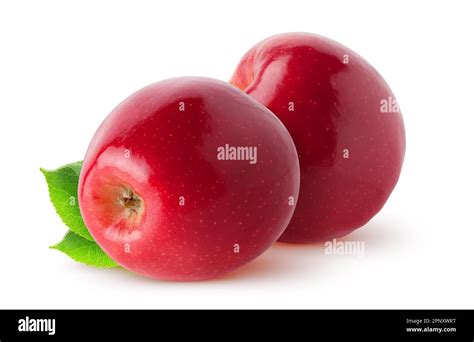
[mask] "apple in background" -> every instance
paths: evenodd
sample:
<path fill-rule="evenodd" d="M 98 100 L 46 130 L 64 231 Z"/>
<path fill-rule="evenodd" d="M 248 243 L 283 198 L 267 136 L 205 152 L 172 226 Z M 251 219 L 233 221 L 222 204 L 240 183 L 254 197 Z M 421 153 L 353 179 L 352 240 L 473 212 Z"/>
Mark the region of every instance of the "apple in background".
<path fill-rule="evenodd" d="M 318 242 L 343 236 L 364 225 L 382 208 L 396 184 L 400 174 L 405 152 L 405 134 L 403 121 L 395 97 L 386 82 L 370 64 L 357 54 L 341 44 L 321 36 L 303 33 L 290 33 L 271 37 L 259 43 L 246 53 L 240 62 L 230 82 L 263 104 L 279 117 L 289 131 L 298 150 L 301 172 L 301 184 L 298 204 L 291 222 L 279 241 L 299 243 Z"/>
<path fill-rule="evenodd" d="M 133 94 L 112 111 L 96 132 L 86 154 L 79 182 L 79 205 L 86 225 L 97 242 L 111 258 L 130 271 L 158 279 L 185 281 L 209 279 L 233 270 L 254 259 L 274 243 L 284 231 L 294 211 L 299 189 L 299 169 L 297 152 L 288 132 L 275 115 L 249 96 L 227 83 L 206 78 L 187 77 L 167 80 L 150 85 Z"/>

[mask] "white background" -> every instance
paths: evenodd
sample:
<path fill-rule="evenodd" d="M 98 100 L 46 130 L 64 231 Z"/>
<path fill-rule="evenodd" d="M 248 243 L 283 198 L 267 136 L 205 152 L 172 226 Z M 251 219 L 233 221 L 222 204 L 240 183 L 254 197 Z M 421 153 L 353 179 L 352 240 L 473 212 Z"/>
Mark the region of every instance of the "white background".
<path fill-rule="evenodd" d="M 5 1 L 1 0 L 0 8 L 0 308 L 448 308 L 474 308 L 474 226 L 473 222 L 474 90 L 473 6 L 470 2 L 400 1 L 389 2 L 337 1 L 197 1 Z M 242 55 L 254 44 L 270 35 L 290 31 L 306 31 L 328 36 L 352 48 L 374 65 L 390 84 L 401 106 L 407 133 L 407 152 L 400 182 L 385 207 L 368 225 L 346 238 L 365 241 L 365 257 L 324 255 L 324 245 L 292 246 L 278 244 L 254 262 L 221 279 L 198 283 L 177 283 L 153 281 L 119 270 L 101 270 L 79 265 L 48 246 L 58 241 L 66 230 L 49 202 L 47 188 L 38 167 L 54 168 L 81 159 L 96 128 L 113 107 L 132 92 L 152 82 L 175 76 L 199 75 L 228 80 Z"/>

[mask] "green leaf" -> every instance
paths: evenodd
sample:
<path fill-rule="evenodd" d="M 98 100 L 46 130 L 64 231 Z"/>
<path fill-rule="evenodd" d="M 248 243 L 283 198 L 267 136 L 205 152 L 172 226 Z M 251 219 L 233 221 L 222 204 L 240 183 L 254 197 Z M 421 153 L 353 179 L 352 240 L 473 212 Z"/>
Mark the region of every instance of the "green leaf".
<path fill-rule="evenodd" d="M 77 198 L 79 178 L 82 162 L 71 163 L 55 170 L 40 169 L 45 176 L 49 191 L 51 201 L 61 219 L 70 229 L 60 243 L 50 247 L 64 253 L 76 261 L 87 265 L 106 268 L 118 266 L 100 247 L 94 240 L 84 223 L 80 212 Z"/>
<path fill-rule="evenodd" d="M 94 241 L 86 226 L 85 225 L 80 212 L 78 202 L 78 186 L 79 178 L 82 162 L 77 162 L 63 166 L 55 170 L 40 169 L 45 176 L 49 191 L 51 201 L 54 206 L 57 213 L 65 224 L 69 227 L 71 231 L 90 241 Z"/>
<path fill-rule="evenodd" d="M 105 268 L 118 267 L 117 263 L 110 258 L 97 244 L 96 242 L 88 240 L 69 230 L 62 241 L 57 244 L 50 247 L 51 248 L 61 251 L 76 261 L 91 266 Z"/>

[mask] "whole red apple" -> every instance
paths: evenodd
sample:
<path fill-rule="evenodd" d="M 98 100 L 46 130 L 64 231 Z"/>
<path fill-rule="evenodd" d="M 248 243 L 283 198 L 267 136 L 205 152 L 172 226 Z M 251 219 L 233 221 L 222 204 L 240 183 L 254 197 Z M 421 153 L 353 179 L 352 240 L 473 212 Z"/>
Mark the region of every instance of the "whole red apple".
<path fill-rule="evenodd" d="M 208 279 L 224 274 L 254 259 L 276 241 L 286 227 L 293 213 L 299 190 L 299 173 L 298 156 L 291 138 L 285 127 L 269 110 L 246 94 L 224 82 L 197 77 L 171 79 L 153 84 L 136 92 L 115 108 L 98 129 L 87 151 L 79 180 L 79 204 L 86 225 L 97 242 L 109 256 L 126 269 L 153 278 L 184 281 Z"/>
<path fill-rule="evenodd" d="M 403 121 L 395 97 L 387 84 L 377 71 L 359 55 L 339 43 L 317 35 L 301 33 L 291 33 L 271 37 L 257 44 L 244 56 L 231 79 L 231 83 L 245 91 L 276 114 L 288 129 L 298 150 L 301 172 L 301 184 L 299 201 L 292 220 L 279 241 L 305 243 L 322 241 L 342 236 L 365 224 L 382 208 L 396 184 L 400 174 L 405 152 L 405 134 Z"/>

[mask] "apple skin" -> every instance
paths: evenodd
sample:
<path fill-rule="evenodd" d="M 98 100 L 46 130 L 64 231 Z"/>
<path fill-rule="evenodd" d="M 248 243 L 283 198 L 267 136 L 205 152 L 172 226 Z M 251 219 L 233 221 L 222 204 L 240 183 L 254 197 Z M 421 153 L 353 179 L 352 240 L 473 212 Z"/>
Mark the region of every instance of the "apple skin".
<path fill-rule="evenodd" d="M 257 44 L 244 55 L 231 79 L 230 83 L 245 91 L 276 114 L 288 129 L 298 150 L 301 172 L 301 184 L 298 204 L 291 222 L 279 241 L 294 243 L 308 243 L 319 242 L 341 237 L 366 224 L 384 205 L 399 179 L 405 151 L 405 131 L 402 117 L 395 103 L 395 97 L 387 84 L 377 71 L 361 57 L 346 47 L 325 37 L 306 33 L 289 33 L 271 37 Z M 392 104 L 388 111 L 381 104 L 388 101 Z"/>
<path fill-rule="evenodd" d="M 130 271 L 150 277 L 165 280 L 188 281 L 210 279 L 231 271 L 256 258 L 275 242 L 287 226 L 296 205 L 289 202 L 289 196 L 297 200 L 299 188 L 299 173 L 298 156 L 290 135 L 281 122 L 266 108 L 244 93 L 227 83 L 207 78 L 183 77 L 155 83 L 134 93 L 113 110 L 96 132 L 86 154 L 79 182 L 79 205 L 85 223 L 95 240 L 111 258 Z M 236 147 L 257 147 L 257 162 L 253 165 L 247 160 L 217 160 L 217 149 L 226 144 Z"/>

